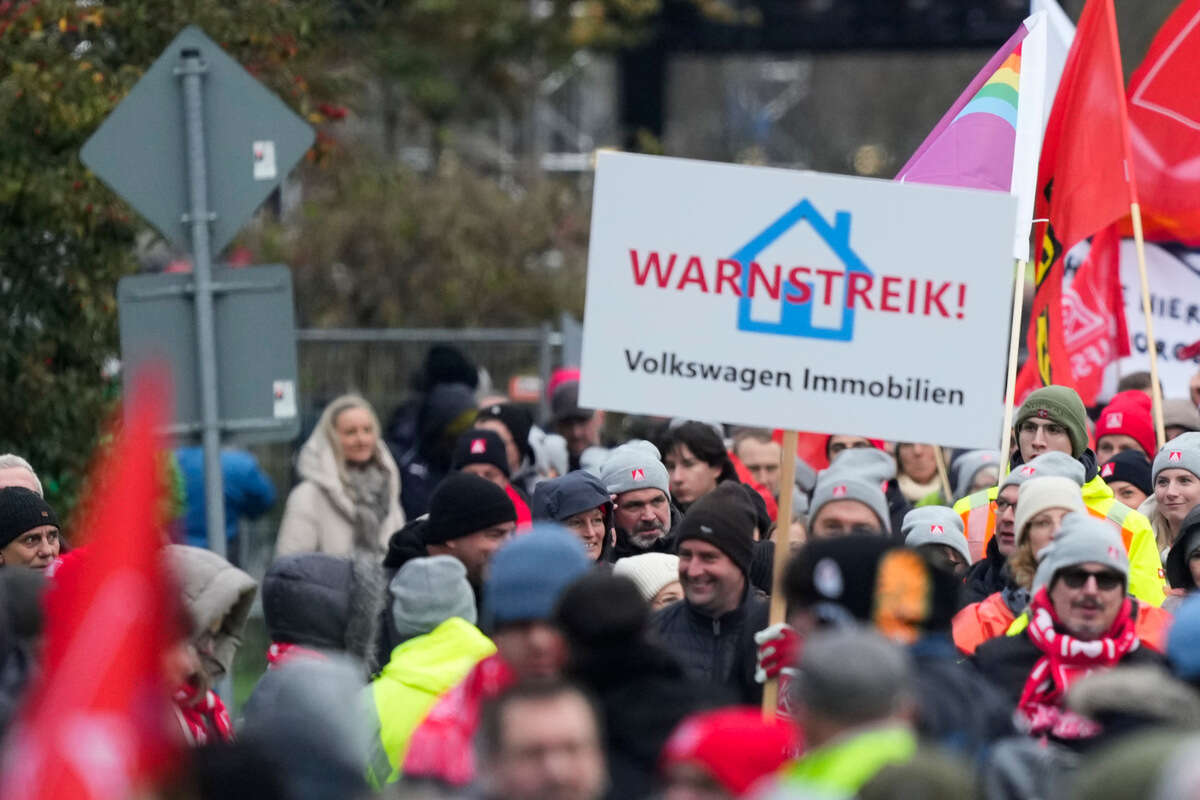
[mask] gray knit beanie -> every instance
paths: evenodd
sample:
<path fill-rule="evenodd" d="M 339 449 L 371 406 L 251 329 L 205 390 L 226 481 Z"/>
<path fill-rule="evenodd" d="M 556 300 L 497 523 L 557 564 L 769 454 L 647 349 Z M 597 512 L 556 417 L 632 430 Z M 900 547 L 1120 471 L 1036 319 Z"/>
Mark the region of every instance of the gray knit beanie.
<path fill-rule="evenodd" d="M 880 484 L 853 472 L 849 472 L 843 468 L 843 462 L 839 462 L 838 466 L 824 471 L 819 475 L 810 505 L 809 523 L 814 526 L 823 507 L 831 502 L 839 500 L 855 500 L 869 507 L 879 519 L 883 530 L 891 534 L 890 519 L 886 498 Z"/>
<path fill-rule="evenodd" d="M 962 519 L 953 509 L 945 506 L 930 505 L 915 508 L 908 512 L 903 519 L 901 531 L 905 538 L 904 545 L 914 548 L 924 545 L 942 545 L 950 547 L 960 553 L 968 564 L 972 561 L 966 541 Z"/>
<path fill-rule="evenodd" d="M 402 639 L 429 633 L 447 619 L 459 617 L 473 624 L 476 622 L 476 606 L 474 594 L 468 581 L 465 567 L 456 557 L 445 555 L 410 559 L 398 571 L 389 584 L 395 631 Z"/>
<path fill-rule="evenodd" d="M 1055 535 L 1050 545 L 1041 552 L 1040 561 L 1032 587 L 1035 594 L 1041 587 L 1048 587 L 1060 570 L 1091 562 L 1099 563 L 1124 575 L 1128 586 L 1129 560 L 1119 533 L 1112 525 L 1085 512 L 1075 512 L 1064 516 L 1060 530 Z"/>
<path fill-rule="evenodd" d="M 632 440 L 610 451 L 606 459 L 598 468 L 598 476 L 610 494 L 614 495 L 636 490 L 650 488 L 661 489 L 670 500 L 669 476 L 657 447 L 649 441 L 641 440 Z"/>
<path fill-rule="evenodd" d="M 1015 467 L 998 486 L 1001 491 L 1008 486 L 1021 486 L 1025 481 L 1037 477 L 1059 476 L 1070 479 L 1082 487 L 1086 481 L 1086 474 L 1082 463 L 1069 455 L 1058 451 L 1051 451 L 1038 456 L 1026 464 Z"/>
<path fill-rule="evenodd" d="M 835 455 L 829 469 L 836 469 L 848 472 L 862 479 L 882 483 L 895 478 L 897 473 L 897 466 L 894 457 L 882 450 L 872 447 L 848 448 Z"/>
<path fill-rule="evenodd" d="M 1154 459 L 1152 469 L 1152 483 L 1156 481 L 1159 474 L 1164 469 L 1178 468 L 1185 469 L 1200 478 L 1200 432 L 1186 432 L 1167 442 L 1158 452 Z"/>
<path fill-rule="evenodd" d="M 995 467 L 998 471 L 1000 455 L 996 450 L 974 450 L 965 453 L 955 460 L 954 467 L 957 471 L 957 479 L 954 489 L 954 499 L 960 499 L 971 493 L 971 486 L 977 474 L 982 470 L 988 467 Z"/>
<path fill-rule="evenodd" d="M 1190 431 L 1200 431 L 1200 411 L 1190 398 L 1168 398 L 1163 401 L 1163 408 L 1164 428 L 1180 427 Z"/>

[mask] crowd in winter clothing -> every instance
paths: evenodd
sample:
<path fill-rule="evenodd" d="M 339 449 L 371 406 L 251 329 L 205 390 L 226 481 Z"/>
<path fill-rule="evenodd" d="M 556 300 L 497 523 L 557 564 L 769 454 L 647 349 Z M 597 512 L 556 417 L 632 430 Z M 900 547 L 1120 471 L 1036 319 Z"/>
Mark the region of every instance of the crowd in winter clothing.
<path fill-rule="evenodd" d="M 330 401 L 298 452 L 271 563 L 259 580 L 202 546 L 203 517 L 176 526 L 159 559 L 179 592 L 177 641 L 162 655 L 177 737 L 192 753 L 180 784 L 196 797 L 339 798 L 372 797 L 598 800 L 602 798 L 1178 797 L 1200 785 L 1200 497 L 1200 412 L 1192 398 L 1166 402 L 1167 440 L 1159 445 L 1148 395 L 1123 391 L 1091 414 L 1067 387 L 1038 388 L 1015 409 L 1008 463 L 997 450 L 946 452 L 934 445 L 843 434 L 827 435 L 821 464 L 796 460 L 795 480 L 782 486 L 782 432 L 667 418 L 627 419 L 619 425 L 579 403 L 579 372 L 561 370 L 547 388 L 551 416 L 540 425 L 523 405 L 479 391 L 476 368 L 452 347 L 433 348 L 410 399 L 382 426 L 371 403 L 352 393 Z M 0 727 L 10 753 L 22 734 L 12 722 L 38 669 L 47 590 L 95 562 L 47 502 L 34 467 L 15 455 L 0 456 Z M 269 640 L 266 670 L 240 709 L 221 689 L 257 598 Z M 222 467 L 239 475 L 232 517 L 260 514 L 274 494 L 239 455 Z"/>

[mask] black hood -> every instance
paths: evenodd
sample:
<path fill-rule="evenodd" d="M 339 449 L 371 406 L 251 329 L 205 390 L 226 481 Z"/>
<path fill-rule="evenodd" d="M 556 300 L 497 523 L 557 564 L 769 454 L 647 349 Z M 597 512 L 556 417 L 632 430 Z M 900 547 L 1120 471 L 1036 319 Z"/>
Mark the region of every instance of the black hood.
<path fill-rule="evenodd" d="M 1189 568 L 1187 558 L 1187 551 L 1195 547 L 1197 541 L 1189 541 L 1200 535 L 1200 505 L 1190 511 L 1181 524 L 1179 533 L 1167 556 L 1165 567 L 1166 576 L 1171 587 L 1194 591 L 1196 586 Z"/>

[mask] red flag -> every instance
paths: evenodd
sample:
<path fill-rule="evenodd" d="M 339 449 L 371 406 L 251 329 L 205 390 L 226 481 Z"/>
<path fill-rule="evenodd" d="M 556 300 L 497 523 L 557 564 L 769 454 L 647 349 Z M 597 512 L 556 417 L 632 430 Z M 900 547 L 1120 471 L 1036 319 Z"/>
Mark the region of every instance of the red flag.
<path fill-rule="evenodd" d="M 56 573 L 46 599 L 47 622 L 42 670 L 8 738 L 0 776 L 0 797 L 28 800 L 120 800 L 145 794 L 156 776 L 170 764 L 177 740 L 171 736 L 170 697 L 163 680 L 163 661 L 174 619 L 162 553 L 161 522 L 152 511 L 160 508 L 159 431 L 165 407 L 165 392 L 159 384 L 142 380 L 135 393 L 134 408 L 113 445 L 96 466 L 79 528 L 89 540 L 75 562 Z"/>
<path fill-rule="evenodd" d="M 1119 271 L 1120 251 L 1120 234 L 1115 224 L 1094 235 L 1088 256 L 1079 267 L 1071 283 L 1063 292 L 1062 318 L 1064 344 L 1076 383 L 1076 389 L 1085 405 L 1093 405 L 1100 390 L 1105 369 L 1112 361 L 1130 354 Z"/>
<path fill-rule="evenodd" d="M 1084 8 L 1047 124 L 1040 163 L 1035 211 L 1035 241 L 1039 243 L 1035 274 L 1035 293 L 1027 339 L 1030 357 L 1016 387 L 1019 397 L 1040 386 L 1055 384 L 1075 387 L 1077 383 L 1065 344 L 1062 312 L 1064 255 L 1077 243 L 1120 219 L 1137 199 L 1129 153 L 1128 124 L 1121 64 L 1112 0 L 1089 0 Z"/>
<path fill-rule="evenodd" d="M 1184 0 L 1161 27 L 1141 64 L 1131 78 L 1128 95 L 1133 163 L 1139 186 L 1145 237 L 1149 240 L 1179 241 L 1194 246 L 1200 246 L 1200 156 L 1200 92 L 1195 91 L 1200 82 L 1200 0 Z"/>

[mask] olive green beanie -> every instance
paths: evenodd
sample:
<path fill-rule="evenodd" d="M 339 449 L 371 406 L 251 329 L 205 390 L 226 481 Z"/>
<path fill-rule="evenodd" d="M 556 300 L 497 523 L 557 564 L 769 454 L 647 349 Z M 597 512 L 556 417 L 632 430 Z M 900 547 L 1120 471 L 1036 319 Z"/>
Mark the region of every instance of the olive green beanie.
<path fill-rule="evenodd" d="M 1066 428 L 1072 445 L 1072 457 L 1079 458 L 1087 448 L 1088 440 L 1086 411 L 1080 398 L 1074 390 L 1068 387 L 1053 385 L 1041 388 L 1030 394 L 1017 412 L 1014 427 L 1014 433 L 1018 433 L 1022 424 L 1027 420 L 1034 417 L 1047 419 Z"/>

